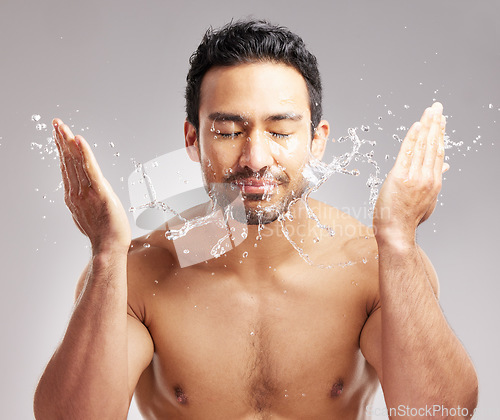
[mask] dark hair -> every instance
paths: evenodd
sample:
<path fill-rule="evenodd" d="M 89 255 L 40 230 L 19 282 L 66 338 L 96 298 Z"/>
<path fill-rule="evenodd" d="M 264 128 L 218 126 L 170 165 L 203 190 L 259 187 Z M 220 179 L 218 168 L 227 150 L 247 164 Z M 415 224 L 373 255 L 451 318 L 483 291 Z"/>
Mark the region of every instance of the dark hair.
<path fill-rule="evenodd" d="M 322 87 L 316 57 L 308 51 L 302 39 L 285 27 L 274 25 L 264 20 L 241 20 L 227 24 L 216 31 L 210 27 L 205 34 L 199 46 L 190 58 L 190 69 L 187 76 L 187 83 L 185 95 L 187 119 L 195 128 L 198 133 L 199 127 L 200 90 L 203 77 L 210 68 L 216 66 L 228 66 L 259 61 L 268 61 L 287 64 L 299 71 L 304 78 L 308 89 L 313 133 L 321 118 L 322 112 Z"/>

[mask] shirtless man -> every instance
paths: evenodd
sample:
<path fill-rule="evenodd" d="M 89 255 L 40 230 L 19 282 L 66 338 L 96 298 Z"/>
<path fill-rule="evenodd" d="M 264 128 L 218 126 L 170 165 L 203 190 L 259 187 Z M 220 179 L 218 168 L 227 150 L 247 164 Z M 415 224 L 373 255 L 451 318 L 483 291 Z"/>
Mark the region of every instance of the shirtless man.
<path fill-rule="evenodd" d="M 126 213 L 100 170 L 87 142 L 57 118 L 53 122 L 60 155 L 66 202 L 78 227 L 91 241 L 93 255 L 77 286 L 75 307 L 65 335 L 41 377 L 35 396 L 34 408 L 37 419 L 125 419 L 134 391 L 140 411 L 146 419 L 362 419 L 380 381 L 391 417 L 445 418 L 447 408 L 461 417 L 470 418 L 477 401 L 477 377 L 469 357 L 443 316 L 438 301 L 438 280 L 430 262 L 415 241 L 415 228 L 432 214 L 441 185 L 444 158 L 442 106 L 436 102 L 408 132 L 394 166 L 381 188 L 371 229 L 333 208 L 310 199 L 313 211 L 337 232 L 333 239 L 308 217 L 300 200 L 292 206 L 293 221 L 286 220 L 291 235 L 313 262 L 340 263 L 350 261 L 354 264 L 327 269 L 306 263 L 282 235 L 278 216 L 294 198 L 303 193 L 305 184 L 302 169 L 311 156 L 321 159 L 329 133 L 328 121 L 321 120 L 321 86 L 315 60 L 295 34 L 260 21 L 235 22 L 218 31 L 209 31 L 191 61 L 188 78 L 185 141 L 194 160 L 199 160 L 207 189 L 216 184 L 237 186 L 242 195 L 248 223 L 248 238 L 222 256 L 180 269 L 173 243 L 164 237 L 169 224 L 133 241 Z M 259 217 L 265 225 L 257 242 Z"/>

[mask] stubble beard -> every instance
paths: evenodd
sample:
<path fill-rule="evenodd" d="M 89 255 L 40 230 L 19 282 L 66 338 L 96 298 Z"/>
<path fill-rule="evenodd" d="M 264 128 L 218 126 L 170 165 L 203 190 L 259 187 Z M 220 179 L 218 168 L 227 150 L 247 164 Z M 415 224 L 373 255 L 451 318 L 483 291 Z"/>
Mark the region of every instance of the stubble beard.
<path fill-rule="evenodd" d="M 216 206 L 226 209 L 230 205 L 231 215 L 232 218 L 241 223 L 249 225 L 264 225 L 272 223 L 288 212 L 290 204 L 295 200 L 301 197 L 307 189 L 307 182 L 303 177 L 296 186 L 290 186 L 290 183 L 279 184 L 287 190 L 285 194 L 278 202 L 272 203 L 272 196 L 265 194 L 242 194 L 240 188 L 232 182 L 212 183 L 206 188 L 207 192 Z M 239 205 L 238 200 L 242 200 L 242 205 Z"/>
<path fill-rule="evenodd" d="M 303 176 L 298 181 L 292 182 L 286 173 L 281 170 L 275 170 L 264 169 L 257 173 L 250 170 L 244 170 L 239 173 L 226 176 L 220 183 L 208 182 L 204 173 L 205 188 L 212 201 L 216 206 L 225 209 L 230 206 L 231 216 L 239 222 L 249 225 L 262 225 L 269 224 L 275 221 L 289 210 L 290 203 L 303 195 L 307 188 L 308 182 Z M 269 194 L 243 194 L 237 183 L 239 179 L 252 177 L 260 178 L 269 178 L 277 182 L 278 186 L 274 188 L 281 188 L 285 190 L 283 197 L 278 202 L 274 203 L 272 192 Z"/>
<path fill-rule="evenodd" d="M 281 216 L 285 215 L 289 209 L 290 203 L 304 194 L 307 186 L 305 180 L 304 180 L 296 187 L 290 188 L 288 183 L 286 187 L 290 190 L 276 203 L 270 204 L 262 194 L 249 194 L 243 196 L 246 216 L 246 223 L 249 225 L 264 225 L 269 224 L 277 220 Z M 246 203 L 249 201 L 260 203 L 255 206 L 250 206 Z"/>

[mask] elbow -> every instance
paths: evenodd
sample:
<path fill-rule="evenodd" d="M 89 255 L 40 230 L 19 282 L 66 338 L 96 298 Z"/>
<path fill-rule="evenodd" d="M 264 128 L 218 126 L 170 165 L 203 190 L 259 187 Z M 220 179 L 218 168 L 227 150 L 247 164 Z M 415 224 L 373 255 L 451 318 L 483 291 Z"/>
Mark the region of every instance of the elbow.
<path fill-rule="evenodd" d="M 464 398 L 463 403 L 469 416 L 464 418 L 471 418 L 473 415 L 478 404 L 479 388 L 477 375 L 474 369 L 473 375 L 471 375 L 471 385 L 468 390 Z"/>
<path fill-rule="evenodd" d="M 80 398 L 68 396 L 57 395 L 56 387 L 51 387 L 51 390 L 41 379 L 36 389 L 34 396 L 33 405 L 34 416 L 36 420 L 63 420 L 68 418 L 77 419 L 106 419 L 113 420 L 122 419 L 126 420 L 128 416 L 129 406 L 129 402 L 126 398 L 119 401 L 106 400 L 92 401 L 88 398 L 84 401 Z"/>
<path fill-rule="evenodd" d="M 454 400 L 455 402 L 452 407 L 448 407 L 447 414 L 455 414 L 459 417 L 449 416 L 442 417 L 446 419 L 451 418 L 471 419 L 474 415 L 478 402 L 479 387 L 477 375 L 473 367 L 470 374 L 463 376 L 463 385 L 461 391 Z"/>
<path fill-rule="evenodd" d="M 34 417 L 38 420 L 53 418 L 53 419 L 57 418 L 54 412 L 50 409 L 51 405 L 48 400 L 48 394 L 45 389 L 43 378 L 43 375 L 36 388 L 34 396 L 33 405 Z"/>

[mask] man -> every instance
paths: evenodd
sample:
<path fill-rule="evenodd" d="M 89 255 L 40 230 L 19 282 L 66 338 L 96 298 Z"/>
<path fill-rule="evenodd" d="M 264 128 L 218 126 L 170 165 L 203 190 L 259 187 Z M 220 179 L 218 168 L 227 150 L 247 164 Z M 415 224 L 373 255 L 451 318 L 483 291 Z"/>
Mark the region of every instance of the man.
<path fill-rule="evenodd" d="M 77 286 L 75 307 L 64 338 L 50 361 L 37 388 L 34 405 L 36 418 L 125 419 L 133 392 L 144 418 L 234 419 L 253 418 L 310 419 L 359 419 L 368 416 L 367 408 L 380 381 L 391 417 L 446 417 L 449 409 L 468 419 L 477 402 L 477 378 L 470 359 L 443 316 L 438 301 L 438 280 L 430 262 L 415 242 L 415 230 L 434 210 L 443 172 L 445 119 L 437 102 L 409 130 L 396 161 L 381 190 L 374 213 L 373 230 L 328 205 L 310 199 L 311 210 L 337 232 L 333 238 L 310 217 L 298 197 L 306 190 L 303 170 L 311 159 L 322 158 L 329 131 L 329 123 L 321 119 L 321 85 L 315 59 L 295 34 L 259 20 L 231 23 L 218 31 L 208 31 L 191 61 L 186 97 L 185 139 L 191 158 L 200 162 L 207 191 L 214 192 L 219 184 L 241 193 L 247 221 L 247 239 L 220 257 L 180 269 L 173 243 L 164 237 L 173 221 L 144 237 L 133 240 L 125 211 L 100 171 L 88 143 L 57 118 L 53 121 L 59 150 L 67 204 L 79 229 L 92 241 L 92 257 Z M 306 264 L 291 244 L 292 240 L 310 262 L 334 262 L 332 270 Z M 204 214 L 204 205 L 188 211 L 189 219 Z M 283 239 L 283 223 L 291 241 Z M 224 201 L 223 191 L 213 198 Z"/>

